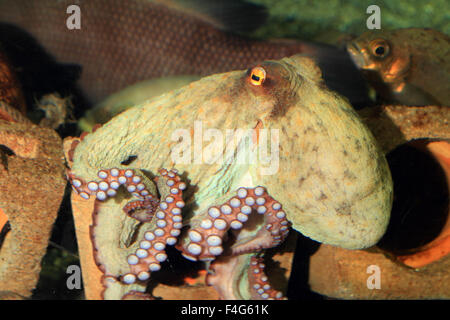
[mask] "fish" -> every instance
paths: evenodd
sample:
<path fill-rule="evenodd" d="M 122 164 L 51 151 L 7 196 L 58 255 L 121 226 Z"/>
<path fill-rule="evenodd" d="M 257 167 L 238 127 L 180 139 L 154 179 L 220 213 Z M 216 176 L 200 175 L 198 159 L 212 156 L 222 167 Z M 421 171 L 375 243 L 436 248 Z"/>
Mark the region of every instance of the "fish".
<path fill-rule="evenodd" d="M 450 106 L 450 37 L 434 29 L 408 28 L 386 31 L 368 31 L 349 43 L 347 49 L 356 65 L 360 68 L 368 82 L 372 85 L 383 102 L 417 106 L 432 105 L 439 105 Z"/>
<path fill-rule="evenodd" d="M 37 44 L 59 63 L 81 65 L 82 71 L 77 82 L 83 95 L 90 104 L 96 104 L 110 95 L 132 84 L 150 79 L 176 75 L 197 75 L 204 76 L 228 71 L 245 69 L 257 62 L 272 59 L 278 59 L 296 54 L 305 54 L 316 59 L 328 87 L 344 95 L 355 105 L 366 101 L 366 88 L 359 73 L 346 51 L 330 45 L 313 43 L 297 40 L 264 40 L 253 39 L 236 33 L 230 26 L 241 25 L 236 19 L 223 24 L 222 30 L 218 25 L 189 13 L 214 1 L 191 0 L 188 10 L 165 5 L 160 1 L 154 2 L 142 0 L 100 0 L 79 2 L 81 29 L 69 30 L 65 24 L 69 16 L 66 11 L 73 1 L 65 0 L 60 1 L 44 0 L 37 1 L 21 0 L 1 0 L 0 5 L 0 38 L 10 50 L 11 56 L 17 56 L 18 49 L 25 58 L 31 58 L 38 64 L 34 49 L 24 48 L 23 35 L 13 36 L 12 28 L 16 28 L 36 40 Z M 227 12 L 226 17 L 241 16 L 242 26 L 237 29 L 245 30 L 246 22 L 254 27 L 265 21 L 263 10 L 257 8 L 245 10 L 234 1 L 229 2 L 235 7 L 225 12 L 227 2 L 221 1 L 222 5 L 215 8 L 216 13 Z M 39 86 L 50 77 L 46 69 L 34 73 L 37 78 L 36 82 Z M 248 14 L 254 11 L 256 13 L 245 21 Z M 53 81 L 52 86 L 60 82 Z"/>
<path fill-rule="evenodd" d="M 228 31 L 235 33 L 244 33 L 253 31 L 265 24 L 269 16 L 267 8 L 263 5 L 243 0 L 145 0 L 151 1 L 182 12 L 189 15 L 206 22 L 221 30 Z"/>

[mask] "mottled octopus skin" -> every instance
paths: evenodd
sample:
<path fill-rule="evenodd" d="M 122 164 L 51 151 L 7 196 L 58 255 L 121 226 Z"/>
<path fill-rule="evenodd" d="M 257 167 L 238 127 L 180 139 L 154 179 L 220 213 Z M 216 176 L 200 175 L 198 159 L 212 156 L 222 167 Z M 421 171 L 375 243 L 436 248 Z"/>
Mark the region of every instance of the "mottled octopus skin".
<path fill-rule="evenodd" d="M 375 139 L 345 99 L 325 87 L 320 76 L 320 71 L 311 59 L 299 55 L 277 61 L 268 61 L 257 65 L 266 72 L 265 82 L 256 86 L 251 79 L 251 69 L 210 76 L 125 111 L 92 133 L 85 136 L 72 153 L 73 163 L 68 175 L 76 190 L 88 196 L 87 183 L 99 181 L 99 172 L 111 172 L 112 167 L 122 171 L 131 170 L 145 182 L 145 186 L 151 193 L 149 180 L 144 173 L 155 175 L 160 168 L 176 168 L 180 177 L 187 177 L 184 201 L 190 206 L 183 213 L 183 225 L 190 227 L 182 237 L 179 245 L 190 258 L 209 260 L 213 258 L 206 250 L 214 256 L 221 254 L 220 244 L 225 241 L 224 232 L 239 220 L 239 210 L 243 212 L 246 198 L 239 198 L 240 189 L 253 195 L 249 205 L 253 210 L 255 228 L 243 228 L 238 231 L 236 253 L 243 253 L 276 245 L 282 238 L 288 222 L 296 230 L 318 241 L 351 249 L 364 248 L 374 245 L 384 233 L 388 222 L 392 199 L 392 183 L 386 160 L 376 144 Z M 180 152 L 179 137 L 173 138 L 174 131 L 183 130 L 194 142 L 196 124 L 200 121 L 205 130 L 211 128 L 222 130 L 254 129 L 254 135 L 240 138 L 233 150 L 236 157 L 230 157 L 221 162 L 176 162 L 172 155 Z M 273 129 L 270 134 L 279 133 L 279 148 L 271 146 L 279 161 L 277 169 L 268 174 L 268 164 L 258 158 L 255 163 L 238 163 L 238 156 L 250 152 L 244 145 L 250 140 L 259 146 L 266 144 L 263 129 Z M 210 224 L 215 226 L 218 237 L 209 240 Z M 193 157 L 197 152 L 192 144 L 185 151 L 190 150 Z M 264 232 L 273 228 L 282 232 Z M 198 247 L 189 249 L 193 241 Z"/>
<path fill-rule="evenodd" d="M 175 10 L 148 0 L 102 0 L 74 2 L 70 0 L 41 0 L 37 1 L 23 0 L 1 0 L 0 5 L 0 22 L 9 23 L 19 27 L 32 35 L 42 47 L 54 57 L 58 63 L 75 63 L 82 66 L 82 72 L 78 83 L 91 103 L 97 103 L 111 94 L 139 81 L 173 75 L 206 75 L 246 68 L 251 64 L 270 59 L 278 59 L 298 53 L 306 53 L 318 58 L 330 68 L 330 82 L 344 90 L 347 86 L 342 86 L 342 76 L 351 73 L 353 77 L 346 77 L 346 83 L 359 75 L 346 53 L 330 46 L 318 46 L 299 41 L 258 41 L 219 30 L 206 22 L 192 16 L 183 11 Z M 69 30 L 65 24 L 69 16 L 66 12 L 68 5 L 78 4 L 81 11 L 81 30 Z M 361 88 L 359 81 L 352 81 L 352 94 Z"/>

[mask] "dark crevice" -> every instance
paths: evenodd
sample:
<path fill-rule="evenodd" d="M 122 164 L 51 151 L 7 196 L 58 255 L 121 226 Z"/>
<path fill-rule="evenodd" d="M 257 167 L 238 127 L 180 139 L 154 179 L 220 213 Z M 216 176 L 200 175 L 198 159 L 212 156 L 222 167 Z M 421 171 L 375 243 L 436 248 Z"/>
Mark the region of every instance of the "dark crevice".
<path fill-rule="evenodd" d="M 10 224 L 8 220 L 0 231 L 0 251 L 2 247 L 7 234 L 11 229 L 11 225 Z"/>
<path fill-rule="evenodd" d="M 378 244 L 380 248 L 396 254 L 403 254 L 413 251 L 435 239 L 441 232 L 448 218 L 449 193 L 445 173 L 431 153 L 423 151 L 411 145 L 406 144 L 397 148 L 387 155 L 394 183 L 394 199 L 390 222 L 386 233 Z M 423 141 L 423 147 L 427 141 Z"/>
<path fill-rule="evenodd" d="M 8 169 L 8 157 L 13 156 L 16 154 L 9 148 L 3 145 L 0 145 L 0 165 L 2 165 L 7 171 Z"/>
<path fill-rule="evenodd" d="M 137 156 L 136 155 L 132 155 L 130 156 L 125 160 L 121 162 L 121 166 L 122 165 L 128 166 L 137 159 Z"/>

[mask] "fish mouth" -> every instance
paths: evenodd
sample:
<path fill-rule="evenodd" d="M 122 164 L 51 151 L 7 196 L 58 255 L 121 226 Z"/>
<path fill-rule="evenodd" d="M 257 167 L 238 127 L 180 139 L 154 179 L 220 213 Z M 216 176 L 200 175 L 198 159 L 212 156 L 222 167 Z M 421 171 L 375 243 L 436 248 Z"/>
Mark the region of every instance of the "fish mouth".
<path fill-rule="evenodd" d="M 349 44 L 348 42 L 346 49 L 355 65 L 359 68 L 364 69 L 367 65 L 364 52 L 363 51 L 358 45 L 356 42 L 350 42 Z"/>

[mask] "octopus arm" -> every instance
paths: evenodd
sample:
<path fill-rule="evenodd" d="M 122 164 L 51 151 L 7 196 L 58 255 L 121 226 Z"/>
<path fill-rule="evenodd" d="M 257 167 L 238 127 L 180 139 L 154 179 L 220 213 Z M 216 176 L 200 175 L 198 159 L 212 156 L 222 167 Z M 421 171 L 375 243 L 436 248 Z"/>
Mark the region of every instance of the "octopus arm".
<path fill-rule="evenodd" d="M 156 191 L 152 198 L 153 202 L 148 207 L 144 205 L 149 198 L 133 191 L 141 191 L 141 190 L 125 188 L 117 189 L 113 199 L 105 199 L 101 200 L 97 197 L 91 230 L 91 235 L 94 247 L 94 256 L 97 264 L 104 274 L 103 285 L 105 289 L 102 296 L 109 298 L 118 299 L 126 296 L 127 299 L 136 298 L 145 298 L 144 292 L 151 273 L 160 270 L 162 264 L 167 258 L 165 251 L 166 245 L 175 245 L 182 226 L 181 210 L 184 206 L 183 193 L 186 185 L 180 178 L 175 170 L 169 171 L 162 169 L 159 177 L 155 178 L 157 188 L 160 195 L 160 200 L 156 200 Z M 105 173 L 102 177 L 111 185 L 116 177 L 121 177 L 121 171 L 117 169 L 100 170 Z M 127 169 L 134 173 L 128 177 L 132 183 L 134 178 L 139 177 L 138 170 Z M 135 200 L 128 200 L 130 191 Z M 140 206 L 132 204 L 138 201 L 144 203 Z M 148 215 L 150 219 L 141 219 L 143 215 Z M 125 216 L 124 211 L 133 212 Z M 111 232 L 111 230 L 118 230 L 118 232 Z M 134 185 L 128 182 L 128 186 Z M 146 187 L 151 188 L 150 183 Z M 139 214 L 142 210 L 145 214 Z"/>
<path fill-rule="evenodd" d="M 228 230 L 241 231 L 249 235 L 241 238 L 232 248 L 232 254 L 240 254 L 259 250 L 272 247 L 277 245 L 283 241 L 289 232 L 289 223 L 283 210 L 281 204 L 271 197 L 263 187 L 260 186 L 255 188 L 238 188 L 236 195 L 222 205 L 210 207 L 207 212 L 198 216 L 190 222 L 190 228 L 185 239 L 179 248 L 187 259 L 196 260 L 211 261 L 223 253 L 223 240 L 226 238 Z M 252 213 L 263 217 L 263 223 L 253 227 L 257 230 L 254 234 L 246 232 L 244 227 Z"/>
<path fill-rule="evenodd" d="M 218 292 L 221 299 L 228 300 L 238 300 L 249 299 L 254 300 L 277 299 L 283 299 L 282 293 L 272 288 L 268 281 L 268 278 L 263 271 L 265 267 L 261 259 L 254 253 L 249 254 L 222 256 L 210 265 L 211 272 L 207 277 L 207 284 L 213 286 Z"/>

